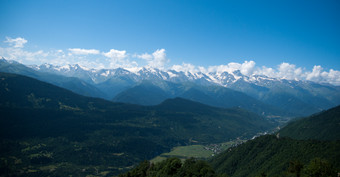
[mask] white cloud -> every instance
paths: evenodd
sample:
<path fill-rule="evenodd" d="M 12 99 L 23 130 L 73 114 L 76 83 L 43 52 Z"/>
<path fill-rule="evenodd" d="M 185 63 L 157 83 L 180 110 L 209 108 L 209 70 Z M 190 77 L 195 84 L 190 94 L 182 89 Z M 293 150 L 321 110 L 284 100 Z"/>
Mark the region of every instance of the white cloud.
<path fill-rule="evenodd" d="M 147 61 L 148 65 L 148 66 L 163 69 L 164 67 L 164 66 L 168 61 L 166 57 L 165 49 L 157 49 L 156 51 L 151 54 L 145 53 L 141 55 L 136 55 L 136 57 Z"/>
<path fill-rule="evenodd" d="M 153 58 L 153 56 L 147 53 L 146 53 L 139 55 L 135 55 L 135 57 L 146 60 L 152 60 Z"/>
<path fill-rule="evenodd" d="M 119 51 L 120 50 L 111 49 L 109 52 L 105 53 L 103 53 L 103 55 L 109 58 L 111 58 L 117 60 L 121 60 L 127 57 L 126 52 L 125 50 Z"/>
<path fill-rule="evenodd" d="M 323 83 L 330 83 L 336 85 L 340 85 L 340 71 L 335 71 L 337 70 L 330 69 L 329 72 L 323 71 L 323 68 L 319 65 L 315 66 L 314 65 L 312 72 L 307 72 L 306 75 L 306 80 Z"/>
<path fill-rule="evenodd" d="M 0 48 L 0 55 L 6 58 L 6 59 L 15 60 L 19 62 L 33 64 L 31 63 L 39 62 L 49 55 L 48 54 L 41 50 L 33 52 L 23 50 L 22 48 L 8 47 L 10 48 Z"/>
<path fill-rule="evenodd" d="M 253 61 L 246 61 L 243 63 L 242 64 L 233 62 L 229 63 L 226 65 L 209 66 L 208 68 L 208 72 L 214 72 L 221 73 L 226 72 L 231 73 L 238 70 L 244 75 L 250 76 L 249 75 L 253 74 L 253 73 L 255 69 L 255 64 L 257 64 Z"/>
<path fill-rule="evenodd" d="M 88 49 L 74 48 L 70 48 L 68 49 L 72 54 L 79 55 L 84 55 L 95 54 L 95 55 L 100 53 L 100 51 L 95 49 Z"/>
<path fill-rule="evenodd" d="M 182 71 L 183 72 L 189 72 L 194 73 L 199 72 L 199 69 L 198 69 L 193 65 L 189 63 L 182 63 L 182 65 L 174 65 L 170 68 L 173 70 L 174 70 L 178 72 Z"/>
<path fill-rule="evenodd" d="M 255 74 L 260 75 L 264 75 L 270 77 L 275 77 L 273 78 L 277 77 L 277 75 L 275 69 L 266 67 L 267 66 L 262 66 L 262 69 L 259 69 L 255 71 Z"/>
<path fill-rule="evenodd" d="M 8 43 L 9 43 L 9 45 L 14 47 L 15 48 L 22 48 L 24 47 L 24 43 L 25 45 L 28 41 L 26 39 L 19 37 L 15 38 L 15 39 L 8 37 L 7 36 L 5 41 L 3 42 Z"/>
<path fill-rule="evenodd" d="M 307 70 L 300 67 L 296 67 L 296 65 L 287 63 L 281 63 L 278 67 L 277 69 L 269 68 L 262 66 L 262 69 L 258 68 L 255 72 L 256 74 L 263 75 L 270 77 L 283 79 L 292 80 L 304 80 L 311 81 L 319 83 L 329 83 L 335 85 L 340 85 L 340 71 L 338 71 L 331 69 L 327 72 L 328 71 L 323 71 L 323 68 L 319 65 L 313 67 L 312 71 L 307 71 Z"/>
<path fill-rule="evenodd" d="M 255 62 L 253 61 L 244 61 L 246 62 L 242 63 L 240 70 L 242 74 L 246 75 L 250 75 L 253 74 L 254 69 L 255 65 Z"/>
<path fill-rule="evenodd" d="M 302 72 L 302 68 L 295 68 L 297 67 L 293 64 L 286 63 L 284 62 L 279 65 L 278 71 L 278 75 L 277 77 L 290 80 L 297 80 L 301 79 L 303 73 Z"/>
<path fill-rule="evenodd" d="M 314 66 L 312 72 L 307 73 L 307 75 L 306 79 L 308 80 L 319 81 L 321 78 L 321 73 L 323 69 L 319 64 L 318 66 Z"/>
<path fill-rule="evenodd" d="M 108 58 L 109 66 L 110 68 L 127 67 L 134 67 L 138 65 L 135 61 L 130 62 L 128 59 L 128 55 L 126 51 L 124 50 L 120 50 L 112 49 L 108 52 L 104 53 L 101 53 L 106 57 Z"/>

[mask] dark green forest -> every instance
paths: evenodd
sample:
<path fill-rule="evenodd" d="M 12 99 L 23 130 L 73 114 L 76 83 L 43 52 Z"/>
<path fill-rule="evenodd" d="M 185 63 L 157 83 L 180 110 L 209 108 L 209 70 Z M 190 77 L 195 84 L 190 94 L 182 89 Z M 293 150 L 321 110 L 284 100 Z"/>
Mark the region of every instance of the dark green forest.
<path fill-rule="evenodd" d="M 265 176 L 290 177 L 337 177 L 340 170 L 340 143 L 338 134 L 340 126 L 339 122 L 340 116 L 340 106 L 322 112 L 305 118 L 301 118 L 293 121 L 274 135 L 265 135 L 246 142 L 236 147 L 232 147 L 213 158 L 206 160 L 208 161 L 207 168 L 211 169 L 208 174 L 200 174 L 200 169 L 190 168 L 190 174 L 195 174 L 195 176 L 224 176 L 241 177 L 246 176 L 253 177 L 257 176 L 261 177 Z M 145 176 L 156 176 L 162 174 L 158 176 L 172 176 L 167 173 L 165 175 L 163 169 L 171 169 L 170 158 L 167 163 L 164 161 L 159 164 L 150 164 L 144 169 L 142 164 L 125 174 L 123 176 L 138 176 L 142 174 Z M 174 176 L 178 176 L 185 166 L 186 162 L 176 167 Z M 162 166 L 162 168 L 152 168 L 155 166 Z"/>
<path fill-rule="evenodd" d="M 191 158 L 186 160 L 183 163 L 180 159 L 173 157 L 158 163 L 154 164 L 147 161 L 142 162 L 136 167 L 128 172 L 124 174 L 119 175 L 119 177 L 175 177 L 191 177 L 195 176 L 198 177 L 222 177 L 227 175 L 217 175 L 212 168 L 206 161 L 194 159 Z"/>
<path fill-rule="evenodd" d="M 340 171 L 340 161 L 339 163 L 340 155 L 340 141 L 328 141 L 306 140 L 296 140 L 289 138 L 278 138 L 273 135 L 266 135 L 247 142 L 235 148 L 232 148 L 220 154 L 209 161 L 217 173 L 225 173 L 231 176 L 256 176 L 262 174 L 268 176 L 290 176 L 287 172 L 291 163 L 297 162 L 305 168 L 314 159 L 319 158 L 326 162 L 331 166 L 333 171 Z"/>
<path fill-rule="evenodd" d="M 13 74 L 0 73 L 0 80 L 0 160 L 1 166 L 0 173 L 10 176 L 66 176 L 70 175 L 81 176 L 91 175 L 108 176 L 124 172 L 145 159 L 150 159 L 179 145 L 202 144 L 208 144 L 228 141 L 237 137 L 249 138 L 258 132 L 262 132 L 275 127 L 275 123 L 257 115 L 238 108 L 234 109 L 227 109 L 217 108 L 179 98 L 167 100 L 158 106 L 141 106 L 129 104 L 115 103 L 96 98 L 84 97 L 64 89 L 30 78 Z"/>
<path fill-rule="evenodd" d="M 212 165 L 222 157 L 226 161 L 230 160 L 230 158 L 234 161 L 233 165 L 222 164 L 223 168 L 213 168 L 208 162 L 191 158 L 182 161 L 175 157 L 169 158 L 163 161 L 154 164 L 148 161 L 144 161 L 130 171 L 118 176 L 121 177 L 217 177 L 240 176 L 245 176 L 264 177 L 268 176 L 287 177 L 337 177 L 337 171 L 340 170 L 333 165 L 336 160 L 335 158 L 331 159 L 333 163 L 327 160 L 319 158 L 313 158 L 316 155 L 308 154 L 305 158 L 293 158 L 290 156 L 280 154 L 282 160 L 278 163 L 267 156 L 268 159 L 265 163 L 258 160 L 250 160 L 250 165 L 240 164 L 236 164 L 244 159 L 249 160 L 249 154 L 245 153 L 244 155 L 236 151 L 241 158 L 220 156 L 216 159 L 213 159 Z M 264 163 L 268 164 L 273 163 L 268 169 L 264 170 L 260 164 Z M 256 156 L 265 156 L 263 152 Z M 324 156 L 321 152 L 317 154 L 318 155 Z M 308 148 L 306 154 L 311 152 Z M 338 142 L 336 146 L 338 148 L 339 144 Z M 260 167 L 262 169 L 257 169 L 256 167 Z M 256 157 L 254 158 L 260 159 L 260 157 Z M 286 159 L 294 159 L 292 160 L 284 160 Z M 264 149 L 267 153 L 268 150 Z M 259 141 L 258 139 L 254 141 Z"/>
<path fill-rule="evenodd" d="M 224 142 L 238 138 L 249 139 L 259 132 L 267 131 L 277 127 L 277 123 L 240 108 L 226 109 L 213 107 L 180 98 L 169 99 L 156 106 L 142 106 L 131 104 L 116 103 L 96 98 L 81 96 L 67 90 L 28 77 L 12 74 L 0 73 L 0 176 L 110 176 L 119 175 L 123 177 L 132 176 L 236 176 L 336 176 L 340 169 L 339 115 L 340 106 L 305 118 L 299 119 L 289 124 L 274 135 L 265 135 L 231 148 L 212 158 L 203 160 L 189 158 L 183 161 L 177 158 L 170 158 L 164 161 L 153 164 L 147 160 L 168 151 L 177 146 L 200 144 L 205 145 Z"/>
<path fill-rule="evenodd" d="M 280 135 L 290 137 L 296 139 L 306 139 L 329 140 L 340 140 L 340 106 L 336 107 L 328 110 L 311 116 L 306 118 L 296 120 L 290 123 L 282 129 L 280 131 Z"/>
<path fill-rule="evenodd" d="M 340 140 L 340 106 L 336 107 L 313 115 L 309 117 L 300 118 L 291 122 L 274 135 L 266 135 L 247 142 L 235 148 L 230 149 L 222 153 L 216 157 L 210 160 L 211 165 L 213 166 L 217 173 L 226 173 L 231 176 L 254 176 L 258 175 L 277 176 L 289 176 L 293 170 L 291 169 L 294 164 L 300 167 L 301 176 L 336 176 L 334 171 L 340 172 Z M 322 172 L 316 172 L 319 174 L 312 175 L 312 168 L 327 171 L 332 171 L 332 175 L 321 175 Z"/>

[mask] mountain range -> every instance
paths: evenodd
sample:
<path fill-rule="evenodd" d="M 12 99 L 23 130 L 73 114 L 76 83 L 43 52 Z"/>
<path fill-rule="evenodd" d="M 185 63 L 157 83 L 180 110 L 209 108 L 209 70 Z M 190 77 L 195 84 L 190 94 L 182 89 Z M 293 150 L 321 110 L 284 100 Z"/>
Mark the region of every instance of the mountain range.
<path fill-rule="evenodd" d="M 26 66 L 16 62 L 0 59 L 0 71 L 26 75 L 70 90 L 76 93 L 87 96 L 103 98 L 111 101 L 145 105 L 156 105 L 167 99 L 171 98 L 180 97 L 217 107 L 229 108 L 234 107 L 240 107 L 264 116 L 275 118 L 276 117 L 289 117 L 304 116 L 334 107 L 340 104 L 340 87 L 331 85 L 320 84 L 308 81 L 288 80 L 284 79 L 270 78 L 266 76 L 256 75 L 246 76 L 237 70 L 233 72 L 214 72 L 206 73 L 198 72 L 196 73 L 171 70 L 162 70 L 155 68 L 143 68 L 125 69 L 121 68 L 111 69 L 89 69 L 76 64 L 74 65 L 56 66 L 49 64 Z"/>

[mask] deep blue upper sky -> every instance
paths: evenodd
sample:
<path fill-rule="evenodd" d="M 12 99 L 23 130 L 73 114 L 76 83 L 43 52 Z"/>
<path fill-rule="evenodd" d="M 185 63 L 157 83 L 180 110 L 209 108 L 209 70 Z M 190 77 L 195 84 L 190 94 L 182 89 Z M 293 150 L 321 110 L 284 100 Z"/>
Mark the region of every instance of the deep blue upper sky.
<path fill-rule="evenodd" d="M 292 63 L 310 69 L 315 65 L 320 65 L 326 69 L 333 69 L 340 70 L 340 1 L 336 0 L 312 1 L 314 0 L 250 1 L 235 0 L 231 1 L 205 0 L 120 0 L 104 1 L 84 0 L 78 1 L 46 0 L 0 0 L 0 36 L 1 44 L 8 37 L 14 38 L 19 37 L 25 38 L 28 42 L 30 50 L 44 50 L 59 49 L 66 50 L 70 48 L 95 49 L 102 51 L 109 51 L 110 49 L 125 50 L 130 53 L 151 53 L 158 49 L 164 48 L 172 64 L 180 64 L 184 62 L 202 66 L 217 65 L 233 62 L 241 63 L 246 60 L 253 60 L 260 66 L 274 67 L 283 62 Z"/>

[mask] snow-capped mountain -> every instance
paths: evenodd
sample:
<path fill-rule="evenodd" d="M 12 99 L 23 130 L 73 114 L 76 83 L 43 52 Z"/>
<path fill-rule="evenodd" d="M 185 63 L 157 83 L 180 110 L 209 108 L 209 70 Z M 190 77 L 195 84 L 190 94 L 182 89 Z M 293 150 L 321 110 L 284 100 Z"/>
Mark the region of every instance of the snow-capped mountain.
<path fill-rule="evenodd" d="M 227 71 L 219 73 L 215 72 L 205 73 L 199 72 L 195 73 L 171 70 L 166 70 L 166 71 L 155 68 L 146 67 L 130 69 L 119 68 L 113 69 L 91 69 L 83 67 L 77 64 L 74 65 L 56 66 L 48 64 L 44 64 L 39 66 L 35 65 L 28 66 L 37 71 L 51 73 L 61 75 L 69 77 L 76 77 L 86 81 L 90 83 L 98 84 L 106 81 L 112 78 L 119 77 L 127 76 L 136 82 L 139 82 L 145 80 L 153 80 L 157 81 L 160 80 L 172 82 L 177 83 L 186 82 L 190 82 L 203 84 L 208 85 L 218 85 L 226 87 L 230 86 L 239 80 L 241 80 L 258 85 L 260 85 L 264 82 L 277 81 L 281 79 L 268 78 L 270 77 L 256 75 L 248 76 L 243 75 L 240 71 L 228 72 Z"/>
<path fill-rule="evenodd" d="M 199 72 L 195 73 L 171 70 L 163 70 L 148 67 L 138 68 L 95 69 L 91 69 L 76 65 L 57 66 L 49 64 L 25 66 L 19 63 L 0 59 L 0 71 L 20 74 L 39 79 L 71 90 L 80 94 L 122 102 L 152 105 L 158 104 L 165 99 L 176 97 L 182 97 L 214 106 L 223 107 L 241 107 L 257 113 L 269 116 L 282 115 L 286 112 L 294 116 L 302 116 L 317 112 L 340 104 L 340 87 L 331 85 L 320 84 L 308 81 L 288 80 L 284 79 L 272 78 L 261 75 L 244 75 L 238 70 L 231 72 L 211 72 L 207 73 Z"/>
<path fill-rule="evenodd" d="M 76 77 L 89 83 L 94 85 L 107 95 L 106 99 L 111 99 L 120 94 L 120 98 L 126 98 L 119 93 L 139 85 L 144 81 L 148 81 L 154 85 L 162 89 L 170 97 L 179 96 L 188 90 L 193 87 L 204 87 L 200 90 L 210 90 L 206 88 L 211 86 L 228 88 L 245 94 L 265 103 L 297 113 L 300 115 L 305 115 L 340 104 L 340 87 L 328 85 L 323 85 L 308 81 L 302 81 L 273 78 L 261 75 L 252 75 L 248 76 L 244 75 L 238 70 L 231 72 L 213 72 L 205 73 L 199 72 L 195 73 L 171 70 L 163 70 L 148 67 L 128 69 L 119 68 L 113 69 L 90 69 L 77 65 L 55 66 L 47 64 L 38 66 L 29 66 L 37 71 L 52 73 L 69 77 Z M 121 102 L 128 102 L 132 100 L 117 99 Z M 180 85 L 173 87 L 170 83 Z M 128 92 L 123 92 L 126 94 L 132 94 Z M 213 104 L 215 107 L 219 104 Z M 153 104 L 158 104 L 158 101 Z"/>

